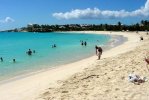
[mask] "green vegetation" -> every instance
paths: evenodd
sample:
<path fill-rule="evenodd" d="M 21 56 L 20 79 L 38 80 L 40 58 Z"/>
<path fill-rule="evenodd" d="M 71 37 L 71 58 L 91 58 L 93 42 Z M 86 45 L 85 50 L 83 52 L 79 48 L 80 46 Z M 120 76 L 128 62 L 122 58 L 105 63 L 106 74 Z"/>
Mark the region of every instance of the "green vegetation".
<path fill-rule="evenodd" d="M 90 31 L 88 30 L 93 31 L 148 31 L 149 29 L 149 21 L 145 20 L 143 20 L 139 23 L 138 23 L 131 25 L 125 25 L 120 22 L 119 22 L 115 25 L 102 24 L 98 25 L 92 24 L 75 24 L 59 25 L 39 25 L 37 24 L 27 25 L 27 27 L 19 28 L 20 29 L 6 30 L 9 32 L 21 32 L 19 31 L 23 32 L 21 31 L 32 32 L 45 32 L 60 31 Z"/>

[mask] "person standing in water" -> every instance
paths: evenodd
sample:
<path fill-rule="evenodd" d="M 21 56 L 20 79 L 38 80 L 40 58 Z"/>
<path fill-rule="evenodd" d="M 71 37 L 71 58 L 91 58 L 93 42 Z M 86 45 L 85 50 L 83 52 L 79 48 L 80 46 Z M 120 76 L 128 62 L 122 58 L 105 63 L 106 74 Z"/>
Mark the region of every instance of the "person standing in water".
<path fill-rule="evenodd" d="M 13 60 L 14 64 L 16 61 L 14 58 Z"/>
<path fill-rule="evenodd" d="M 30 48 L 27 53 L 28 55 L 32 55 L 32 52 Z"/>
<path fill-rule="evenodd" d="M 87 44 L 86 40 L 84 43 L 85 47 Z"/>
<path fill-rule="evenodd" d="M 82 47 L 84 44 L 82 40 L 81 43 Z"/>
<path fill-rule="evenodd" d="M 36 53 L 35 49 L 34 51 L 33 49 L 33 53 Z"/>
<path fill-rule="evenodd" d="M 56 48 L 56 44 L 54 44 L 54 48 Z"/>
<path fill-rule="evenodd" d="M 2 57 L 0 58 L 1 62 L 3 62 L 3 58 Z"/>
<path fill-rule="evenodd" d="M 56 48 L 56 44 L 54 44 L 53 46 L 52 44 L 52 48 Z"/>

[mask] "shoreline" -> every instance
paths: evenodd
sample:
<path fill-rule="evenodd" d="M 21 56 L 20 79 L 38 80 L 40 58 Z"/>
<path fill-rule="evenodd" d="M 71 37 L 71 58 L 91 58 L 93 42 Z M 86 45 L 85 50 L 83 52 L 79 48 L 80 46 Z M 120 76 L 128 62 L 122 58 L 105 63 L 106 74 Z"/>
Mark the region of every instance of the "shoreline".
<path fill-rule="evenodd" d="M 12 81 L 15 81 L 23 78 L 28 77 L 32 75 L 33 75 L 44 72 L 48 70 L 51 70 L 62 66 L 67 65 L 72 63 L 77 62 L 84 59 L 90 58 L 94 56 L 95 56 L 95 54 L 91 54 L 93 55 L 87 56 L 83 58 L 76 59 L 70 62 L 64 63 L 63 64 L 54 66 L 49 68 L 45 68 L 38 70 L 36 70 L 26 73 L 14 76 L 15 77 L 11 77 L 7 79 L 4 79 L 0 81 L 0 85 L 8 83 Z M 102 47 L 104 52 L 108 50 L 110 50 L 110 49 L 123 44 L 124 42 L 128 41 L 126 37 L 124 37 L 121 35 L 111 35 L 111 39 Z M 70 33 L 72 32 L 64 32 L 64 33 L 73 34 L 77 34 L 74 32 Z M 81 34 L 85 32 L 83 30 L 83 32 L 81 31 L 76 33 Z M 96 33 L 84 33 L 87 34 L 98 34 Z M 63 32 L 59 32 L 60 34 L 63 33 Z M 124 40 L 121 40 L 122 39 Z"/>
<path fill-rule="evenodd" d="M 33 100 L 43 92 L 49 87 L 49 85 L 53 86 L 57 86 L 57 82 L 61 80 L 64 80 L 68 78 L 72 75 L 78 72 L 80 72 L 84 70 L 84 68 L 88 68 L 91 65 L 95 66 L 95 65 L 98 61 L 96 56 L 92 56 L 94 57 L 87 58 L 80 61 L 75 62 L 70 64 L 63 65 L 57 68 L 56 68 L 46 71 L 40 73 L 40 72 L 36 74 L 36 73 L 30 76 L 30 75 L 22 79 L 17 80 L 4 84 L 0 85 L 0 91 L 1 89 L 0 95 L 1 99 L 8 100 L 28 100 Z M 93 33 L 97 34 L 101 33 L 104 34 L 108 33 L 111 34 L 120 35 L 120 34 L 128 38 L 128 39 L 129 40 L 122 44 L 104 52 L 103 53 L 101 61 L 105 58 L 115 56 L 132 50 L 136 47 L 137 47 L 140 42 L 139 41 L 139 35 L 135 34 L 137 33 L 121 32 L 111 32 L 113 33 L 107 32 L 101 32 L 93 31 L 89 31 L 84 33 Z M 18 97 L 19 94 L 24 96 L 21 97 Z M 27 93 L 24 91 L 28 91 Z M 8 95 L 7 96 L 7 97 L 4 96 Z M 6 91 L 1 91 L 4 90 Z M 112 55 L 111 53 L 112 51 Z"/>

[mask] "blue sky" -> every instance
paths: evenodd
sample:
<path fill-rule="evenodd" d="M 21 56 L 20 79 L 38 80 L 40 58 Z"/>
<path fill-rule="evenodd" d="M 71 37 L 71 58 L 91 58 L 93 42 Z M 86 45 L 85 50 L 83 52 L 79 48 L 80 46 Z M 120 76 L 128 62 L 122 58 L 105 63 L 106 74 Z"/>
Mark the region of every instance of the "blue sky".
<path fill-rule="evenodd" d="M 33 24 L 85 24 L 99 24 L 104 23 L 115 24 L 119 21 L 120 21 L 125 24 L 131 24 L 141 21 L 139 20 L 144 20 L 149 19 L 149 0 L 0 0 L 0 30 L 10 29 L 15 28 L 23 27 L 30 23 Z"/>

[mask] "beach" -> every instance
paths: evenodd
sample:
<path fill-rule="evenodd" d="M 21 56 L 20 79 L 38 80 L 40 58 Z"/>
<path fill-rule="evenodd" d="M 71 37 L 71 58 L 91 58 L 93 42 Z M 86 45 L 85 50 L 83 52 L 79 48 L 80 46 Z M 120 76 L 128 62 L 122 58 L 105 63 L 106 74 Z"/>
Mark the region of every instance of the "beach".
<path fill-rule="evenodd" d="M 149 77 L 149 73 L 146 67 L 145 68 L 145 63 L 144 58 L 149 47 L 148 44 L 149 43 L 148 36 L 146 36 L 144 32 L 138 34 L 135 32 L 111 32 L 85 31 L 84 34 L 91 33 L 99 34 L 122 35 L 129 40 L 122 44 L 104 52 L 101 58 L 101 60 L 97 60 L 97 56 L 90 57 L 76 62 L 64 65 L 49 70 L 45 70 L 17 79 L 11 81 L 0 85 L 0 96 L 1 100 L 100 100 L 107 100 L 111 99 L 116 100 L 144 100 L 149 99 L 148 82 L 143 83 L 139 85 L 134 85 L 128 81 L 128 75 L 133 72 L 139 75 Z M 140 41 L 139 34 L 143 34 L 145 40 Z"/>

